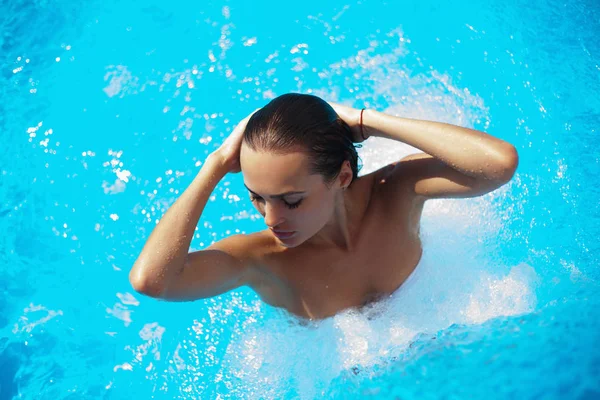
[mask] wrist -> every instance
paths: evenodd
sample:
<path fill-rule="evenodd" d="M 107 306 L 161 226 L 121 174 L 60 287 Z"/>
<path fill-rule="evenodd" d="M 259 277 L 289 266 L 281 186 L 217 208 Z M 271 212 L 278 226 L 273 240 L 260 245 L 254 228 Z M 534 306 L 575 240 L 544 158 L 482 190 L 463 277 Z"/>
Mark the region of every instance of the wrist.
<path fill-rule="evenodd" d="M 204 164 L 204 168 L 210 169 L 213 174 L 223 176 L 232 170 L 231 164 L 223 154 L 218 150 L 217 150 L 208 155 Z"/>
<path fill-rule="evenodd" d="M 365 141 L 370 137 L 377 136 L 377 131 L 374 127 L 374 122 L 377 117 L 377 111 L 375 110 L 365 108 L 362 114 L 360 121 L 360 127 L 362 136 Z"/>

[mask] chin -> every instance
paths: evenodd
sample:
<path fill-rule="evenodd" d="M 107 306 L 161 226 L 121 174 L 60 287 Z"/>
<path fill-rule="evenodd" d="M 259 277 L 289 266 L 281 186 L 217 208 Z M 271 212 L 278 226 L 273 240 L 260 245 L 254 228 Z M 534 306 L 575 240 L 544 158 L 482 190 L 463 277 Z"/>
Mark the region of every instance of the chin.
<path fill-rule="evenodd" d="M 297 247 L 302 244 L 305 240 L 298 240 L 297 236 L 290 239 L 292 240 L 284 240 L 277 238 L 276 239 L 279 245 L 283 247 L 289 248 L 293 248 Z"/>
<path fill-rule="evenodd" d="M 279 245 L 286 248 L 292 248 L 297 247 L 297 246 L 302 243 L 292 242 L 284 241 L 277 239 Z"/>
<path fill-rule="evenodd" d="M 278 244 L 282 247 L 289 248 L 294 248 L 298 246 L 295 244 L 290 244 L 284 243 L 280 241 L 279 242 Z"/>

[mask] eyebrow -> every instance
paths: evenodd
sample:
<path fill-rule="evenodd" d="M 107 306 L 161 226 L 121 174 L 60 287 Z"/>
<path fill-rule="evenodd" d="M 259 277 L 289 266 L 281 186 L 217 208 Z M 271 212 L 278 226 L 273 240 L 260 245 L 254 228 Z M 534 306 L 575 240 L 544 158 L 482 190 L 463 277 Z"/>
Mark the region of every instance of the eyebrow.
<path fill-rule="evenodd" d="M 304 194 L 307 192 L 301 191 L 289 191 L 291 192 L 287 192 L 279 194 L 269 196 L 269 197 L 274 198 L 281 198 L 290 195 L 300 194 Z M 253 194 L 258 196 L 258 194 L 250 189 L 245 183 L 244 185 L 248 191 L 249 191 Z"/>

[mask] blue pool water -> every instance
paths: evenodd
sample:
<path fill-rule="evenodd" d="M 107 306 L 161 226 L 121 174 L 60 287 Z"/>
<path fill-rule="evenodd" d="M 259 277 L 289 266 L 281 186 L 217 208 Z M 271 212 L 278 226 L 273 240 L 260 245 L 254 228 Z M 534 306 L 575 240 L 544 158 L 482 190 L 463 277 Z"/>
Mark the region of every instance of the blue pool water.
<path fill-rule="evenodd" d="M 600 121 L 600 5 L 593 1 L 458 1 L 451 5 L 433 1 L 271 2 L 107 1 L 15 0 L 0 3 L 0 175 L 0 399 L 256 399 L 369 398 L 394 399 L 600 399 L 599 200 L 600 152 L 597 147 Z M 164 303 L 134 293 L 127 274 L 156 222 L 190 182 L 204 160 L 241 118 L 273 97 L 291 91 L 316 94 L 355 107 L 366 106 L 398 115 L 448 122 L 481 129 L 516 145 L 521 161 L 514 181 L 493 193 L 477 199 L 428 202 L 422 224 L 425 255 L 417 277 L 390 299 L 363 313 L 348 311 L 313 325 L 298 325 L 293 318 L 264 304 L 247 288 L 212 299 L 187 303 Z M 230 233 L 262 230 L 263 224 L 249 202 L 238 173 L 220 183 L 201 220 L 191 248 L 200 249 Z M 361 150 L 365 173 L 413 151 L 405 145 L 372 139 Z"/>

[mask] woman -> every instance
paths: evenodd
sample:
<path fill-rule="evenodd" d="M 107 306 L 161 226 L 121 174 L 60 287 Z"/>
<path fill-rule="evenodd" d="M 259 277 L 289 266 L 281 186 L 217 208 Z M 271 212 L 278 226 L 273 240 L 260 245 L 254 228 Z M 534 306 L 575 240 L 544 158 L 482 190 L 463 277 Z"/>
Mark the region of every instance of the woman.
<path fill-rule="evenodd" d="M 137 292 L 171 301 L 184 301 L 211 297 L 244 285 L 252 287 L 265 302 L 304 318 L 323 319 L 347 308 L 360 306 L 398 289 L 419 263 L 422 251 L 419 235 L 419 225 L 424 203 L 427 199 L 478 196 L 496 189 L 511 180 L 518 163 L 517 152 L 511 144 L 481 132 L 448 124 L 395 117 L 372 110 L 359 110 L 326 102 L 314 95 L 287 94 L 277 98 L 242 121 L 218 150 L 210 155 L 191 184 L 165 214 L 153 231 L 130 273 L 130 281 Z M 211 193 L 226 173 L 241 171 L 255 207 L 263 216 L 268 229 L 248 235 L 233 235 L 215 243 L 204 250 L 187 253 L 195 228 Z M 358 178 L 357 155 L 354 145 L 372 136 L 397 140 L 424 151 Z"/>

